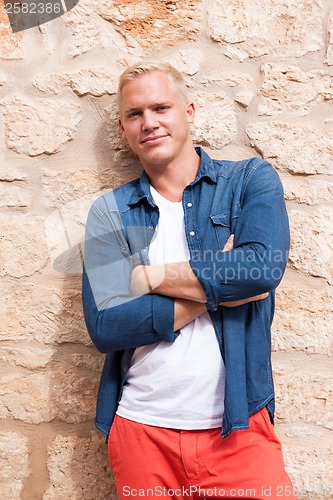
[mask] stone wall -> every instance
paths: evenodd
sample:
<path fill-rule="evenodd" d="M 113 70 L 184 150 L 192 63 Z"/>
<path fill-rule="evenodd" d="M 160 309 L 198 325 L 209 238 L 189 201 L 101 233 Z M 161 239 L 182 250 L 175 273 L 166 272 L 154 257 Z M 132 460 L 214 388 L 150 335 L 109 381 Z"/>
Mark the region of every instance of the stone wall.
<path fill-rule="evenodd" d="M 193 132 L 196 141 L 217 158 L 237 159 L 257 155 L 269 159 L 282 177 L 291 222 L 292 240 L 289 268 L 277 294 L 277 310 L 273 329 L 274 365 L 277 395 L 276 431 L 283 443 L 287 467 L 302 500 L 333 499 L 332 458 L 332 369 L 333 279 L 332 275 L 333 165 L 333 6 L 331 0 L 140 0 L 81 0 L 74 9 L 54 21 L 12 34 L 4 7 L 0 5 L 0 221 L 0 274 L 2 297 L 0 304 L 0 498 L 4 500 L 27 499 L 59 500 L 64 499 L 91 500 L 116 499 L 103 438 L 93 428 L 95 397 L 103 358 L 88 341 L 80 305 L 80 255 L 78 247 L 88 206 L 100 193 L 137 176 L 140 168 L 124 148 L 115 126 L 115 93 L 117 77 L 128 64 L 145 57 L 171 62 L 183 72 L 198 109 Z"/>

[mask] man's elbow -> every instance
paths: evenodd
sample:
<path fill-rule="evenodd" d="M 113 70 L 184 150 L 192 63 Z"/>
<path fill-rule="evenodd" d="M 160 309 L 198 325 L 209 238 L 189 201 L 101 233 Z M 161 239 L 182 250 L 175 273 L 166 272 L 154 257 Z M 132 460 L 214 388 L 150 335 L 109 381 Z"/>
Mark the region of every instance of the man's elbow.
<path fill-rule="evenodd" d="M 98 351 L 104 354 L 117 350 L 113 344 L 112 336 L 110 331 L 108 331 L 105 323 L 105 319 L 102 311 L 91 311 L 88 318 L 86 316 L 86 325 L 88 333 L 94 345 Z"/>
<path fill-rule="evenodd" d="M 278 287 L 283 277 L 286 267 L 286 263 L 272 263 L 264 264 L 261 269 L 260 273 L 260 277 L 258 279 L 259 283 L 259 287 L 262 291 L 262 293 L 266 292 L 270 292 Z"/>

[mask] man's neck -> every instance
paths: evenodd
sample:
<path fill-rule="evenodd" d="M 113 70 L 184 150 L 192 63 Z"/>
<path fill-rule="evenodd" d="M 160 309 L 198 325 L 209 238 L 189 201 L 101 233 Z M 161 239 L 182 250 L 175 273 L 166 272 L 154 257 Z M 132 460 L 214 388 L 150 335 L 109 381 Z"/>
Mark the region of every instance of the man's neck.
<path fill-rule="evenodd" d="M 200 158 L 193 147 L 190 153 L 185 156 L 187 157 L 179 158 L 167 165 L 151 168 L 146 165 L 145 170 L 150 180 L 151 185 L 164 197 L 169 200 L 175 202 L 181 201 L 184 189 L 196 178 L 200 163 Z"/>

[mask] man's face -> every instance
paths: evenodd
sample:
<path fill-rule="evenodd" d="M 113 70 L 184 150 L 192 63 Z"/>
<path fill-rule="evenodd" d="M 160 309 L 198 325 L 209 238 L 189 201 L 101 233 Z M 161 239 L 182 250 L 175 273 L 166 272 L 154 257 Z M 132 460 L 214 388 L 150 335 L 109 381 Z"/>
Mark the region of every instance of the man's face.
<path fill-rule="evenodd" d="M 184 103 L 166 74 L 158 70 L 154 70 L 125 83 L 122 90 L 120 104 L 120 115 L 119 124 L 123 138 L 127 140 L 130 147 L 138 156 L 144 167 L 155 166 L 165 166 L 185 155 L 188 147 L 193 147 L 188 124 L 194 121 L 194 103 Z"/>

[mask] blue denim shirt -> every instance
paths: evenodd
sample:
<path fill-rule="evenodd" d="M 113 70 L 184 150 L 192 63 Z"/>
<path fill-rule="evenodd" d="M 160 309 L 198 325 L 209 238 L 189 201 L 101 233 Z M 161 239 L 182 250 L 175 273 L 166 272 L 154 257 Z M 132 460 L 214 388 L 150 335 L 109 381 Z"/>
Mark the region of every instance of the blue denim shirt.
<path fill-rule="evenodd" d="M 226 437 L 232 430 L 248 429 L 248 417 L 266 405 L 273 421 L 274 411 L 274 392 L 271 362 L 271 324 L 274 312 L 274 291 L 284 274 L 289 246 L 289 226 L 280 179 L 270 164 L 258 157 L 237 162 L 213 160 L 199 147 L 197 151 L 201 159 L 196 179 L 184 189 L 182 200 L 185 222 L 185 229 L 190 255 L 190 265 L 207 294 L 207 309 L 211 316 L 226 369 L 225 390 L 225 410 L 222 425 L 222 436 Z M 129 288 L 131 271 L 138 263 L 149 264 L 148 256 L 149 246 L 158 222 L 159 212 L 151 196 L 148 176 L 144 172 L 141 177 L 99 198 L 91 207 L 87 222 L 83 279 L 83 305 L 87 329 L 97 349 L 106 354 L 98 395 L 96 425 L 103 433 L 108 434 L 121 396 L 125 377 L 135 348 L 161 341 L 176 342 L 179 332 L 174 332 L 174 299 L 156 294 L 132 297 Z M 249 297 L 269 291 L 267 299 L 232 308 L 218 306 L 223 301 L 233 301 Z M 221 252 L 231 232 L 235 235 L 233 251 Z"/>

